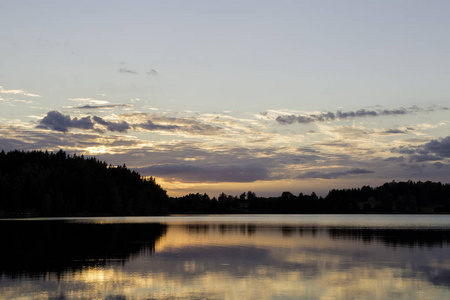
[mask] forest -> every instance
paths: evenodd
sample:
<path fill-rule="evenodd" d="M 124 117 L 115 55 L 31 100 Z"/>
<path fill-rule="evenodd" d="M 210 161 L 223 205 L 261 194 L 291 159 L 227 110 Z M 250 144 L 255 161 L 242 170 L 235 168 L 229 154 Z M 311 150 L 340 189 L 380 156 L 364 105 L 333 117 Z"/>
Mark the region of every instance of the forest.
<path fill-rule="evenodd" d="M 227 195 L 223 193 L 217 197 L 210 197 L 206 194 L 189 194 L 182 197 L 169 197 L 164 189 L 156 183 L 154 177 L 144 178 L 139 173 L 130 170 L 125 166 L 112 166 L 93 157 L 86 157 L 74 154 L 70 156 L 61 150 L 57 152 L 37 151 L 25 152 L 16 150 L 8 152 L 0 151 L 0 217 L 71 216 L 106 216 L 161 215 L 173 213 L 450 213 L 450 184 L 437 182 L 398 182 L 392 181 L 377 187 L 364 186 L 360 188 L 332 190 L 324 197 L 317 196 L 314 192 L 308 195 L 302 193 L 295 195 L 289 192 L 284 192 L 278 197 L 259 197 L 252 191 L 245 192 L 238 196 Z"/>
<path fill-rule="evenodd" d="M 21 151 L 0 152 L 0 216 L 81 216 L 136 215 L 151 215 L 164 214 L 168 212 L 166 191 L 156 184 L 154 178 L 142 178 L 137 172 L 131 171 L 124 166 L 112 166 L 100 161 L 93 157 L 86 158 L 75 154 L 70 156 L 61 150 L 55 153 L 38 151 L 26 152 Z"/>
<path fill-rule="evenodd" d="M 255 193 L 250 191 L 239 196 L 233 196 L 222 193 L 218 198 L 211 198 L 206 194 L 191 194 L 176 198 L 170 198 L 169 206 L 172 212 L 227 213 L 291 213 L 295 214 L 308 213 L 328 213 L 332 214 L 353 213 L 446 213 L 450 212 L 450 184 L 443 184 L 439 182 L 415 182 L 411 181 L 403 182 L 393 181 L 374 188 L 367 186 L 359 188 L 337 190 L 333 189 L 324 197 L 318 197 L 314 192 L 309 195 L 302 194 L 296 195 L 284 191 L 280 197 L 257 197 Z"/>

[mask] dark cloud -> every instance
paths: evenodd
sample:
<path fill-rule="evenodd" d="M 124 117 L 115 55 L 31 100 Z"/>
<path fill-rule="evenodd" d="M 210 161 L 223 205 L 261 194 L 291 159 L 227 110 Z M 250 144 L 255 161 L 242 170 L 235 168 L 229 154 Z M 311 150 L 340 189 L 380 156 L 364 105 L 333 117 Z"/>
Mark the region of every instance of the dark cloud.
<path fill-rule="evenodd" d="M 220 127 L 202 123 L 196 120 L 191 119 L 187 118 L 177 118 L 162 116 L 151 116 L 152 120 L 148 120 L 147 122 L 134 125 L 132 126 L 140 128 L 151 131 L 171 131 L 184 132 L 193 134 L 210 135 L 214 134 L 223 129 Z M 165 125 L 157 124 L 159 123 L 163 123 Z"/>
<path fill-rule="evenodd" d="M 42 119 L 37 127 L 43 129 L 48 129 L 61 132 L 68 132 L 70 128 L 77 128 L 87 130 L 93 130 L 95 123 L 105 126 L 107 130 L 112 131 L 121 132 L 125 132 L 132 127 L 125 121 L 121 122 L 111 122 L 107 121 L 100 117 L 96 116 L 91 117 L 89 116 L 81 118 L 72 118 L 68 115 L 64 115 L 57 111 L 52 111 L 47 113 L 47 116 Z"/>
<path fill-rule="evenodd" d="M 444 167 L 444 164 L 440 162 L 435 162 L 433 165 L 438 169 L 440 169 Z"/>
<path fill-rule="evenodd" d="M 20 149 L 23 150 L 33 150 L 37 147 L 34 143 L 27 141 L 20 140 L 16 138 L 12 137 L 0 137 L 0 150 L 9 151 Z"/>
<path fill-rule="evenodd" d="M 450 157 L 450 135 L 446 137 L 438 140 L 432 140 L 428 143 L 423 146 L 425 150 L 443 157 Z"/>
<path fill-rule="evenodd" d="M 78 107 L 75 108 L 79 109 L 111 109 L 121 107 L 129 107 L 132 105 L 126 104 L 114 104 L 110 105 L 86 105 Z"/>
<path fill-rule="evenodd" d="M 420 110 L 417 106 L 413 106 L 409 108 L 408 109 L 408 110 L 404 108 L 395 109 L 391 110 L 383 110 L 379 111 L 379 115 L 403 115 L 413 111 L 418 111 Z"/>
<path fill-rule="evenodd" d="M 382 116 L 389 115 L 387 116 L 396 115 L 402 115 L 422 110 L 415 106 L 408 108 L 401 108 L 389 110 L 370 110 L 362 109 L 355 111 L 337 111 L 336 113 L 330 112 L 324 112 L 319 114 L 299 115 L 288 115 L 278 116 L 276 119 L 277 122 L 281 124 L 291 124 L 295 123 L 306 124 L 316 122 L 332 121 L 338 119 L 343 120 L 351 118 L 372 117 Z M 435 108 L 438 109 L 445 109 L 443 108 Z"/>
<path fill-rule="evenodd" d="M 125 121 L 121 122 L 111 122 L 107 121 L 100 117 L 96 116 L 93 117 L 93 118 L 95 122 L 96 122 L 107 127 L 107 130 L 112 131 L 121 132 L 125 132 L 131 128 L 129 124 L 126 122 Z"/>
<path fill-rule="evenodd" d="M 383 132 L 386 134 L 406 134 L 407 132 L 408 131 L 397 129 L 390 129 Z"/>
<path fill-rule="evenodd" d="M 358 168 L 355 168 L 351 169 L 344 173 L 349 174 L 362 174 L 375 173 L 375 172 L 370 170 Z"/>
<path fill-rule="evenodd" d="M 418 175 L 422 175 L 424 172 L 425 167 L 426 169 L 426 165 L 422 164 L 423 165 L 415 164 L 402 164 L 400 165 L 404 168 L 403 171 L 410 176 L 412 175 L 416 176 Z"/>
<path fill-rule="evenodd" d="M 398 146 L 400 147 L 393 148 L 392 147 L 391 152 L 396 153 L 409 155 L 420 154 L 427 154 L 427 152 L 422 150 L 421 149 L 420 147 L 416 146 Z"/>
<path fill-rule="evenodd" d="M 71 128 L 76 128 L 88 130 L 94 128 L 94 124 L 89 116 L 81 118 L 72 118 L 68 115 L 64 115 L 57 111 L 52 111 L 47 113 L 47 116 L 42 119 L 37 127 L 43 129 L 49 129 L 62 132 L 67 132 Z"/>
<path fill-rule="evenodd" d="M 399 162 L 403 162 L 405 161 L 405 157 L 403 156 L 399 156 L 401 157 L 390 157 L 383 160 L 386 162 L 395 162 L 393 163 Z"/>
<path fill-rule="evenodd" d="M 133 124 L 125 121 L 117 122 L 108 121 L 98 116 L 78 118 L 72 118 L 68 115 L 63 115 L 62 113 L 55 111 L 47 113 L 47 116 L 42 119 L 37 127 L 43 129 L 50 129 L 55 131 L 66 132 L 72 128 L 76 128 L 88 130 L 96 130 L 100 132 L 105 130 L 104 125 L 106 130 L 114 132 L 125 132 L 129 130 L 139 128 L 151 131 L 182 132 L 194 134 L 208 135 L 212 135 L 223 129 L 221 127 L 205 124 L 192 119 L 175 118 L 160 116 L 154 116 L 154 119 L 163 124 L 159 124 L 149 120 L 143 123 Z M 96 124 L 101 125 L 94 128 Z"/>
<path fill-rule="evenodd" d="M 300 163 L 309 163 L 314 162 L 320 159 L 321 159 L 321 157 L 317 155 L 292 155 L 291 157 L 292 161 L 293 162 L 297 164 Z M 288 162 L 284 160 L 282 160 L 281 163 L 286 164 L 290 164 L 291 162 Z"/>
<path fill-rule="evenodd" d="M 144 175 L 146 174 L 159 177 L 180 180 L 186 182 L 253 182 L 259 180 L 263 180 L 268 178 L 268 172 L 265 166 L 259 163 L 249 163 L 249 164 L 222 166 L 216 165 L 200 166 L 202 165 L 168 164 L 164 164 L 135 169 L 139 172 Z"/>
<path fill-rule="evenodd" d="M 364 109 L 361 109 L 355 112 L 349 111 L 351 112 L 346 112 L 338 111 L 336 114 L 337 118 L 342 119 L 352 118 L 359 117 L 374 116 L 378 116 L 379 114 L 375 111 L 368 111 Z"/>
<path fill-rule="evenodd" d="M 339 177 L 350 175 L 358 175 L 374 173 L 376 172 L 370 170 L 358 168 L 354 168 L 346 171 L 332 172 L 326 172 L 312 171 L 304 173 L 296 177 L 296 178 L 303 179 L 310 178 L 331 179 L 336 179 Z"/>
<path fill-rule="evenodd" d="M 319 153 L 319 151 L 318 150 L 307 147 L 300 147 L 299 146 L 298 151 L 302 152 L 313 153 Z"/>
<path fill-rule="evenodd" d="M 417 154 L 415 155 L 411 155 L 410 157 L 410 161 L 413 162 L 420 162 L 433 161 L 437 161 L 442 159 L 442 157 L 428 154 Z"/>
<path fill-rule="evenodd" d="M 150 120 L 149 120 L 145 123 L 143 123 L 135 126 L 151 131 L 158 130 L 173 131 L 179 129 L 180 127 L 181 126 L 173 125 L 161 125 L 155 124 Z"/>
<path fill-rule="evenodd" d="M 148 72 L 146 73 L 151 76 L 155 76 L 159 74 L 158 73 L 156 70 L 152 69 Z"/>
<path fill-rule="evenodd" d="M 432 140 L 425 144 L 418 146 L 402 146 L 395 148 L 391 149 L 391 152 L 409 155 L 410 162 L 418 162 L 437 161 L 441 159 L 450 157 L 450 136 L 436 140 Z"/>

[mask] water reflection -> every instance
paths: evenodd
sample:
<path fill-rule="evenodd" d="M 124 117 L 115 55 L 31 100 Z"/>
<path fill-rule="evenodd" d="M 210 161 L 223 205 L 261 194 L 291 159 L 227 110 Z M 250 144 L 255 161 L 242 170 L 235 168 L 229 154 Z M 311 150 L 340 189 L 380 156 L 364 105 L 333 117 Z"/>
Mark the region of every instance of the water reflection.
<path fill-rule="evenodd" d="M 88 268 L 96 268 L 104 266 L 108 263 L 113 262 L 122 263 L 141 251 L 153 252 L 157 240 L 165 233 L 166 225 L 154 223 L 140 224 L 104 224 L 72 223 L 61 221 L 11 221 L 7 222 L 0 222 L 0 235 L 2 239 L 0 250 L 0 255 L 2 263 L 0 269 L 1 274 L 6 274 L 12 277 L 23 276 L 44 276 L 48 271 L 61 275 L 68 271 L 82 270 Z"/>
<path fill-rule="evenodd" d="M 402 226 L 367 226 L 367 222 L 355 227 L 347 218 L 345 224 L 313 222 L 283 222 L 271 220 L 256 222 L 250 219 L 206 221 L 202 218 L 192 217 L 187 223 L 183 221 L 156 223 L 154 218 L 147 219 L 148 223 L 138 222 L 88 220 L 0 222 L 0 232 L 2 236 L 0 298 L 59 299 L 312 299 L 442 299 L 450 298 L 450 227 L 441 226 L 425 229 L 412 221 L 410 228 L 404 222 Z"/>

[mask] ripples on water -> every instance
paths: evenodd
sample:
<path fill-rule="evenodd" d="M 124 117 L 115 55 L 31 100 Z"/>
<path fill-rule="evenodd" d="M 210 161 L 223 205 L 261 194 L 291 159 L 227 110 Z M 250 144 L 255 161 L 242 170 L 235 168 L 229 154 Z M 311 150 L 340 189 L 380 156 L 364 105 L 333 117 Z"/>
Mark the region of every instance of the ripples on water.
<path fill-rule="evenodd" d="M 0 235 L 2 239 L 0 246 L 0 298 L 13 299 L 257 299 L 450 299 L 450 217 L 442 215 L 211 215 L 202 216 L 37 219 L 0 221 Z"/>

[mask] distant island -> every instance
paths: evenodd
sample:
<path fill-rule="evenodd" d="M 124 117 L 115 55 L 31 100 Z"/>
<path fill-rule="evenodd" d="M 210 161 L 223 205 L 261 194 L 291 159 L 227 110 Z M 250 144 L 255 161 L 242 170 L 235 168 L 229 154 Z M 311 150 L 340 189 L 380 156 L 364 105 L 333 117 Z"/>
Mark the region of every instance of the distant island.
<path fill-rule="evenodd" d="M 27 152 L 15 150 L 8 152 L 0 151 L 0 217 L 73 216 L 144 216 L 177 213 L 327 213 L 335 214 L 342 213 L 450 213 L 450 185 L 437 182 L 397 182 L 393 181 L 374 188 L 369 186 L 358 188 L 338 190 L 332 190 L 324 197 L 317 196 L 314 192 L 309 195 L 296 195 L 284 191 L 280 197 L 258 197 L 251 190 L 236 197 L 222 193 L 219 197 L 210 198 L 207 194 L 191 194 L 181 197 L 169 197 L 164 189 L 156 183 L 154 177 L 144 178 L 138 173 L 130 170 L 125 166 L 111 166 L 94 158 L 67 154 L 61 150 L 55 153 L 51 152 L 35 151 Z"/>

